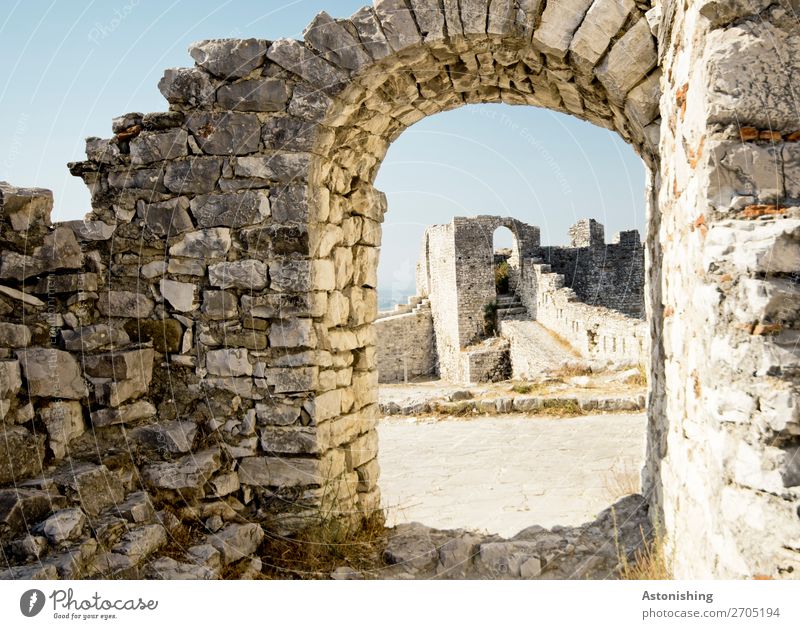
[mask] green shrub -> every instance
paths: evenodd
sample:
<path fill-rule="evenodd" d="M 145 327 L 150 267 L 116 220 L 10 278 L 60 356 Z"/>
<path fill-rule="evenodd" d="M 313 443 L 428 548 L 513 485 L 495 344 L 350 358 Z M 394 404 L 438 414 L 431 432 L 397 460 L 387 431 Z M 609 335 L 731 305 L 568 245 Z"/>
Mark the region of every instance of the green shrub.
<path fill-rule="evenodd" d="M 510 268 L 507 261 L 503 261 L 495 266 L 495 282 L 497 294 L 507 294 L 509 291 L 509 276 Z"/>

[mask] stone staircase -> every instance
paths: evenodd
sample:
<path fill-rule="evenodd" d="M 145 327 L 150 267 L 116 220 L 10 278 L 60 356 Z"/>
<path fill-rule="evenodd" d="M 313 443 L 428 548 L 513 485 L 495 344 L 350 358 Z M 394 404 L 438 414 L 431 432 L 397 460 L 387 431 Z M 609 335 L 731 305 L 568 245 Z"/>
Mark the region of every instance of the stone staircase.
<path fill-rule="evenodd" d="M 423 309 L 430 307 L 430 299 L 426 296 L 415 295 L 409 298 L 406 304 L 398 304 L 392 309 L 378 312 L 376 320 L 411 313 L 416 313 Z"/>
<path fill-rule="evenodd" d="M 521 298 L 516 294 L 509 295 L 497 295 L 497 315 L 498 321 L 527 314 L 527 310 L 522 303 Z"/>

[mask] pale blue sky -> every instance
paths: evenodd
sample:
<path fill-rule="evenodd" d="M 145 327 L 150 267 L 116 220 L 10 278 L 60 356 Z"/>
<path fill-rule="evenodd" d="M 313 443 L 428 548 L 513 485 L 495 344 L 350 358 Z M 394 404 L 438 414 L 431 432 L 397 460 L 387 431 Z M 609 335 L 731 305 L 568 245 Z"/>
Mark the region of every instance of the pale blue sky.
<path fill-rule="evenodd" d="M 317 12 L 325 10 L 336 17 L 347 16 L 365 4 L 363 0 L 14 0 L 2 0 L 0 18 L 0 180 L 53 189 L 56 200 L 55 219 L 81 218 L 89 208 L 88 194 L 81 180 L 69 176 L 65 162 L 83 159 L 85 136 L 109 137 L 111 118 L 129 111 L 164 111 L 167 104 L 156 88 L 164 68 L 192 65 L 186 47 L 193 41 L 214 37 L 298 37 Z M 568 226 L 581 217 L 593 217 L 605 224 L 608 237 L 621 229 L 644 228 L 644 169 L 638 157 L 612 133 L 570 117 L 535 108 L 494 105 L 471 106 L 422 120 L 393 144 L 375 184 L 388 194 L 390 211 L 386 217 L 379 283 L 384 288 L 403 288 L 411 279 L 424 225 L 449 221 L 454 215 L 494 214 L 511 215 L 542 227 L 543 243 L 564 244 Z"/>

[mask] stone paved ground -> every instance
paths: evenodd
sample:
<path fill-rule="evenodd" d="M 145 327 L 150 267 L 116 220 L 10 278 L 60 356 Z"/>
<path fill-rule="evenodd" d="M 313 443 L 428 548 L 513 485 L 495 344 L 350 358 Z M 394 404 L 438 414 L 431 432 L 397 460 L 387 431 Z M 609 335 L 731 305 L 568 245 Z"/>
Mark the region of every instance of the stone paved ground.
<path fill-rule="evenodd" d="M 472 419 L 426 420 L 387 418 L 379 424 L 381 477 L 380 484 L 389 526 L 415 521 L 440 529 L 459 528 L 481 530 L 508 537 L 533 524 L 549 527 L 556 525 L 576 525 L 589 521 L 615 501 L 619 483 L 638 472 L 644 460 L 646 417 L 642 414 L 586 416 L 566 419 L 497 416 Z"/>

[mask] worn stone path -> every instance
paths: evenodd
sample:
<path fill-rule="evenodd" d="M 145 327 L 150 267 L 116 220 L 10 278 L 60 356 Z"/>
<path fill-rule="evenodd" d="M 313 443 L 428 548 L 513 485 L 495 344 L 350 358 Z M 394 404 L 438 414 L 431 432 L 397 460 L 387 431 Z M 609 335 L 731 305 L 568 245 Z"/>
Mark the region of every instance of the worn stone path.
<path fill-rule="evenodd" d="M 644 455 L 646 418 L 643 414 L 585 416 L 566 419 L 497 416 L 472 419 L 424 420 L 389 418 L 379 424 L 381 477 L 380 484 L 389 526 L 415 521 L 440 529 L 461 528 L 486 531 L 508 537 L 533 524 L 549 527 L 557 525 L 574 526 L 591 520 L 618 497 L 613 495 L 621 477 L 635 475 L 641 467 Z"/>

